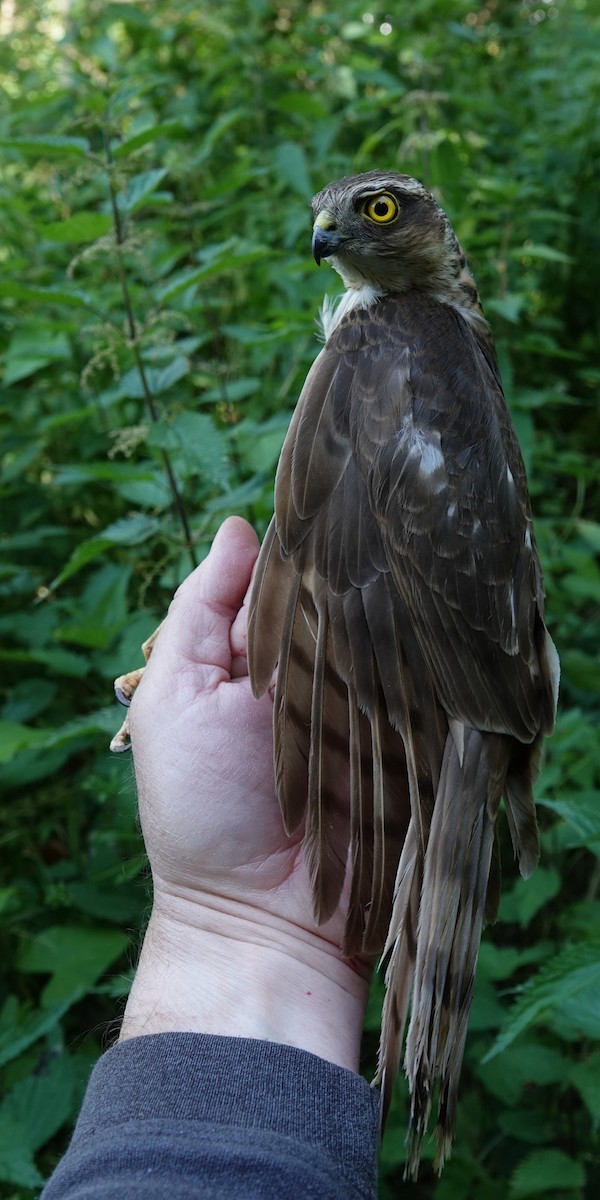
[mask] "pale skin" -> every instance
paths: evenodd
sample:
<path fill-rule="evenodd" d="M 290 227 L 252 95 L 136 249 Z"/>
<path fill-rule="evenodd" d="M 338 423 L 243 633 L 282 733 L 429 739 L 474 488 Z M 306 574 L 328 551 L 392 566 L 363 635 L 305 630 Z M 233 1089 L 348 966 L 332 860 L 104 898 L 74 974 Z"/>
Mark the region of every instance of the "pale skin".
<path fill-rule="evenodd" d="M 288 838 L 283 827 L 273 781 L 271 694 L 256 702 L 251 692 L 246 661 L 246 596 L 258 550 L 256 534 L 244 520 L 233 516 L 222 525 L 207 559 L 186 579 L 175 596 L 130 709 L 130 725 L 142 828 L 152 872 L 155 899 L 120 1036 L 122 1040 L 145 1034 L 188 1031 L 276 1041 L 310 1051 L 339 1066 L 358 1071 L 360 1040 L 368 989 L 368 968 L 343 958 L 339 947 L 343 929 L 344 905 L 328 924 L 319 928 L 314 921 L 309 882 L 302 849 L 302 830 Z"/>

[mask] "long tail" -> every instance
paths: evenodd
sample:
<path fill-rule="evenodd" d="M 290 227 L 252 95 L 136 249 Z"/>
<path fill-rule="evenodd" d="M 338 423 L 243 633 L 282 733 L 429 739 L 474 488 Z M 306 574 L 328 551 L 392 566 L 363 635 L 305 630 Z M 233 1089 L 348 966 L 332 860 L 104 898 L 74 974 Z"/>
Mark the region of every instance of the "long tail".
<path fill-rule="evenodd" d="M 447 738 L 421 877 L 419 858 L 407 838 L 396 897 L 397 915 L 389 935 L 394 943 L 387 973 L 380 1070 L 386 1103 L 387 1078 L 397 1065 L 408 1000 L 407 974 L 413 976 L 411 1015 L 406 1044 L 405 1067 L 411 1094 L 411 1106 L 407 1173 L 415 1179 L 436 1085 L 440 1085 L 436 1134 L 438 1145 L 437 1167 L 440 1171 L 450 1151 L 459 1082 L 486 902 L 498 891 L 490 877 L 497 867 L 494 855 L 496 818 L 510 751 L 508 740 L 465 727 L 460 739 L 453 730 Z M 417 890 L 421 892 L 415 948 L 411 944 Z"/>

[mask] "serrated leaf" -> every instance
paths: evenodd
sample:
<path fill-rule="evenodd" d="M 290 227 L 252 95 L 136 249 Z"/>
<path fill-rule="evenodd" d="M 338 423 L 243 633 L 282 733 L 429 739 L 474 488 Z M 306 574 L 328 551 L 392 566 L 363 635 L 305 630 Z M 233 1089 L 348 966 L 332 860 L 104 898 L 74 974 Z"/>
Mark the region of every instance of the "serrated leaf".
<path fill-rule="evenodd" d="M 130 179 L 127 189 L 121 196 L 122 205 L 130 212 L 134 212 L 142 206 L 151 194 L 155 191 L 159 184 L 167 174 L 167 168 L 157 168 L 137 175 Z"/>
<path fill-rule="evenodd" d="M 3 1007 L 0 1022 L 0 1067 L 18 1057 L 33 1043 L 47 1034 L 58 1022 L 73 1002 L 73 997 L 69 997 L 56 1004 L 29 1012 L 25 1006 L 20 1006 L 15 996 L 9 996 Z"/>
<path fill-rule="evenodd" d="M 129 517 L 121 518 L 107 527 L 98 535 L 82 543 L 74 550 L 62 571 L 52 580 L 50 587 L 54 591 L 66 581 L 103 554 L 112 545 L 139 545 L 149 539 L 161 527 L 158 520 L 145 514 L 136 514 Z"/>
<path fill-rule="evenodd" d="M 64 568 L 51 582 L 50 587 L 53 591 L 105 552 L 111 544 L 108 539 L 101 537 L 95 537 L 82 543 L 74 550 Z"/>
<path fill-rule="evenodd" d="M 600 553 L 600 523 L 588 520 L 580 520 L 576 522 L 577 531 L 588 544 L 595 552 Z"/>
<path fill-rule="evenodd" d="M 513 1172 L 510 1183 L 510 1195 L 515 1198 L 546 1194 L 553 1191 L 561 1191 L 583 1187 L 585 1183 L 585 1173 L 583 1165 L 557 1149 L 549 1148 L 533 1151 Z"/>
<path fill-rule="evenodd" d="M 121 518 L 105 528 L 102 532 L 101 537 L 108 540 L 112 544 L 132 546 L 141 544 L 153 536 L 160 527 L 160 523 L 157 519 L 144 514 L 135 514 L 125 518 Z"/>
<path fill-rule="evenodd" d="M 510 322 L 515 324 L 519 322 L 520 316 L 526 302 L 526 297 L 522 294 L 514 293 L 510 293 L 502 297 L 494 297 L 486 299 L 486 309 L 494 312 Z"/>
<path fill-rule="evenodd" d="M 81 654 L 59 648 L 38 650 L 33 649 L 13 651 L 0 648 L 0 661 L 11 663 L 32 663 L 45 666 L 54 673 L 73 678 L 82 678 L 89 672 L 89 660 Z"/>
<path fill-rule="evenodd" d="M 18 138 L 0 138 L 0 145 L 8 149 L 16 149 L 27 155 L 32 155 L 58 157 L 66 156 L 85 157 L 90 151 L 89 143 L 84 138 L 56 135 L 42 135 Z"/>
<path fill-rule="evenodd" d="M 76 464 L 63 464 L 52 474 L 52 483 L 59 486 L 72 486 L 87 482 L 119 483 L 138 482 L 154 482 L 154 474 L 151 465 L 141 465 L 104 461 Z"/>
<path fill-rule="evenodd" d="M 39 1188 L 44 1181 L 33 1161 L 33 1153 L 24 1140 L 23 1126 L 7 1117 L 3 1118 L 0 1109 L 0 1179 L 7 1183 L 28 1189 Z"/>
<path fill-rule="evenodd" d="M 83 242 L 92 242 L 107 234 L 113 225 L 112 217 L 106 214 L 91 212 L 79 212 L 62 221 L 54 222 L 40 227 L 40 234 L 47 239 L 58 243 Z"/>
<path fill-rule="evenodd" d="M 209 414 L 186 412 L 179 415 L 172 423 L 171 428 L 179 440 L 180 452 L 189 464 L 213 482 L 226 488 L 229 478 L 229 469 L 227 459 L 227 442 Z"/>
<path fill-rule="evenodd" d="M 158 395 L 167 391 L 190 372 L 190 364 L 188 359 L 178 355 L 165 365 L 161 367 L 146 367 L 146 377 L 149 389 L 152 395 Z"/>
<path fill-rule="evenodd" d="M 311 117 L 321 121 L 328 117 L 328 109 L 321 97 L 312 93 L 296 91 L 294 90 L 286 93 L 277 100 L 276 107 L 282 112 Z"/>
<path fill-rule="evenodd" d="M 580 1093 L 596 1125 L 600 1122 L 600 1050 L 597 1050 L 593 1055 L 571 1067 L 570 1080 Z"/>
<path fill-rule="evenodd" d="M 286 182 L 290 188 L 304 199 L 309 200 L 314 190 L 311 182 L 306 155 L 301 145 L 296 142 L 284 141 L 276 148 L 275 155 L 278 176 Z"/>
<path fill-rule="evenodd" d="M 77 1080 L 74 1060 L 65 1054 L 53 1059 L 48 1069 L 31 1074 L 18 1082 L 7 1095 L 0 1109 L 0 1131 L 6 1118 L 21 1129 L 21 1142 L 31 1152 L 35 1152 L 71 1118 Z"/>
<path fill-rule="evenodd" d="M 206 254 L 208 260 L 196 268 L 191 268 L 177 274 L 168 282 L 156 291 L 161 303 L 168 303 L 191 287 L 235 268 L 268 256 L 270 250 L 262 246 L 246 246 L 235 238 L 217 247 L 212 247 L 210 255 Z"/>
<path fill-rule="evenodd" d="M 561 883 L 560 875 L 556 869 L 540 867 L 528 880 L 518 878 L 509 892 L 502 897 L 499 913 L 500 921 L 518 922 L 525 929 L 539 910 L 560 891 Z"/>
<path fill-rule="evenodd" d="M 62 288 L 44 287 L 33 287 L 5 279 L 0 281 L 0 296 L 30 301 L 38 301 L 42 304 L 47 305 L 56 304 L 60 306 L 79 308 L 92 308 L 92 301 L 81 291 L 68 291 Z"/>
<path fill-rule="evenodd" d="M 555 1050 L 535 1042 L 522 1039 L 519 1043 L 508 1048 L 494 1059 L 493 1067 L 481 1064 L 477 1065 L 476 1070 L 490 1092 L 500 1098 L 508 1105 L 515 1105 L 525 1088 L 547 1085 L 551 1083 L 564 1086 L 565 1077 L 568 1066 L 568 1060 Z"/>
<path fill-rule="evenodd" d="M 552 800 L 541 797 L 537 802 L 543 806 L 555 812 L 565 820 L 576 832 L 582 842 L 600 856 L 600 793 L 595 790 L 587 790 L 563 797 L 559 800 Z"/>
<path fill-rule="evenodd" d="M 8 762 L 21 752 L 36 748 L 43 743 L 43 732 L 17 722 L 1 720 L 0 725 L 0 764 Z"/>
<path fill-rule="evenodd" d="M 178 120 L 172 120 L 152 125 L 127 138 L 113 147 L 113 155 L 116 159 L 123 158 L 158 139 L 182 131 L 182 125 Z"/>
<path fill-rule="evenodd" d="M 572 257 L 548 245 L 532 243 L 526 243 L 520 247 L 512 249 L 509 253 L 510 257 L 515 258 L 520 260 L 529 258 L 546 261 L 569 264 L 574 261 Z"/>
<path fill-rule="evenodd" d="M 509 1046 L 524 1030 L 583 994 L 589 989 L 600 988 L 600 939 L 582 945 L 572 946 L 554 958 L 520 989 L 518 997 L 510 1012 L 506 1023 L 493 1045 L 482 1061 L 487 1062 Z"/>

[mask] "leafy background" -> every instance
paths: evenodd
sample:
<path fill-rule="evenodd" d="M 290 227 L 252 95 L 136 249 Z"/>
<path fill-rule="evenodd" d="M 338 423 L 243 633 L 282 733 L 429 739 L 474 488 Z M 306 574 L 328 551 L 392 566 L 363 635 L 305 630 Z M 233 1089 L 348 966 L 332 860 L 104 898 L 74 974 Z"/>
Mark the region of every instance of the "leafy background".
<path fill-rule="evenodd" d="M 243 0 L 107 3 L 103 0 L 6 0 L 0 5 L 1 339 L 3 394 L 0 433 L 2 515 L 0 753 L 3 799 L 0 830 L 1 874 L 0 1195 L 31 1198 L 64 1150 L 92 1062 L 111 1039 L 126 995 L 149 902 L 148 876 L 137 827 L 130 761 L 109 756 L 106 743 L 121 719 L 111 695 L 112 676 L 139 660 L 139 644 L 156 625 L 177 583 L 204 554 L 224 515 L 239 511 L 263 533 L 271 511 L 273 473 L 290 412 L 316 348 L 314 318 L 325 288 L 336 291 L 335 277 L 314 268 L 308 251 L 310 194 L 338 175 L 383 165 L 416 174 L 438 193 L 470 255 L 497 338 L 507 394 L 526 457 L 547 588 L 549 622 L 564 664 L 560 715 L 538 790 L 544 863 L 527 885 L 518 879 L 507 847 L 501 919 L 485 935 L 467 1051 L 454 1155 L 440 1182 L 427 1161 L 417 1186 L 402 1185 L 406 1098 L 400 1087 L 382 1152 L 381 1194 L 443 1199 L 600 1195 L 600 808 L 598 804 L 598 603 L 600 599 L 597 391 L 599 204 L 598 175 L 599 10 L 592 0 L 414 0 L 392 4 Z M 364 1069 L 373 1071 L 381 986 L 375 983 L 365 1037 Z"/>

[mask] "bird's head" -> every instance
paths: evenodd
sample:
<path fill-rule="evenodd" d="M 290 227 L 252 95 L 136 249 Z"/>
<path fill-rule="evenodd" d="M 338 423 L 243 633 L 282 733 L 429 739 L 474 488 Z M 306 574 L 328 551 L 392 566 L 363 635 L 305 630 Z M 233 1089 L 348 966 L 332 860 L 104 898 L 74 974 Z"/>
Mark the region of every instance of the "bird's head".
<path fill-rule="evenodd" d="M 453 289 L 459 276 L 466 268 L 465 259 L 448 219 L 434 198 L 417 180 L 399 173 L 374 171 L 333 181 L 313 198 L 312 204 L 314 221 L 312 248 L 317 264 L 326 257 L 350 289 L 368 284 L 386 292 L 401 292 L 416 288 L 440 296 Z"/>

